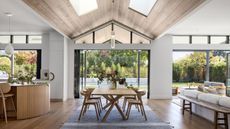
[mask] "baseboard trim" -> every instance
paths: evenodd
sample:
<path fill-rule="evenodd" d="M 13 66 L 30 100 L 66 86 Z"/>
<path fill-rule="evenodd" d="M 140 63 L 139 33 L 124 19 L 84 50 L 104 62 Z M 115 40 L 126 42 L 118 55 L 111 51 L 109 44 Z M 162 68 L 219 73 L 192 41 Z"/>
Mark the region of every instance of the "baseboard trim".
<path fill-rule="evenodd" d="M 50 102 L 63 102 L 63 99 L 56 99 L 52 98 L 51 97 Z"/>

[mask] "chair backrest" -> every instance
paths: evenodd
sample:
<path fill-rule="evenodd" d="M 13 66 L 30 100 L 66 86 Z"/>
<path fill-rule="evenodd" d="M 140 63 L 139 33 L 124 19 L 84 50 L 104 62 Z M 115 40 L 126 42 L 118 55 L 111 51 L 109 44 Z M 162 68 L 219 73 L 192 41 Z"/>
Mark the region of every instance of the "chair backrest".
<path fill-rule="evenodd" d="M 95 88 L 86 88 L 85 90 L 88 92 L 92 93 L 93 92 Z"/>
<path fill-rule="evenodd" d="M 9 83 L 0 83 L 0 88 L 3 93 L 8 93 L 11 89 L 11 87 Z"/>
<path fill-rule="evenodd" d="M 83 96 L 84 96 L 84 98 L 83 103 L 84 103 L 90 98 L 91 92 L 87 90 L 83 90 L 79 93 Z"/>
<path fill-rule="evenodd" d="M 135 93 L 137 93 L 137 97 L 140 102 L 143 103 L 142 99 L 142 95 L 143 97 L 146 93 L 146 91 L 140 90 Z"/>

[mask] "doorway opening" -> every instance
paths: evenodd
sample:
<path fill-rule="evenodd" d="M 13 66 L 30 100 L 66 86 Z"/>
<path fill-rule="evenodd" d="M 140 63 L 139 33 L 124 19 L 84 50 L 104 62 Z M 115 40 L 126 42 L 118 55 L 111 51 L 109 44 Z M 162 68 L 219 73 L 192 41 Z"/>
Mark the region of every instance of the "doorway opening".
<path fill-rule="evenodd" d="M 79 93 L 82 89 L 87 88 L 99 88 L 108 87 L 111 83 L 107 75 L 117 72 L 118 79 L 125 79 L 126 82 L 125 85 L 119 85 L 119 82 L 117 82 L 118 86 L 123 86 L 136 87 L 143 90 L 146 90 L 147 94 L 145 97 L 149 99 L 149 76 L 150 50 L 75 50 L 75 54 L 74 83 L 74 95 L 76 99 L 80 97 Z"/>

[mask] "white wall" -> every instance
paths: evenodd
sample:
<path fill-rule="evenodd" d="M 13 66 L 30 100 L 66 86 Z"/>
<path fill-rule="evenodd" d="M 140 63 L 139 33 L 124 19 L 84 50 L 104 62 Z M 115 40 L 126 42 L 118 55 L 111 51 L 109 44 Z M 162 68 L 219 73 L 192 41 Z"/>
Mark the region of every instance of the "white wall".
<path fill-rule="evenodd" d="M 63 76 L 64 74 L 64 79 L 63 90 L 64 94 L 63 92 L 64 96 L 63 94 L 63 100 L 67 100 L 68 98 L 68 39 L 66 38 L 64 38 L 64 71 L 62 72 L 64 72 Z"/>
<path fill-rule="evenodd" d="M 67 98 L 67 77 L 68 79 L 67 70 L 68 62 L 67 57 L 67 53 L 68 49 L 67 46 L 67 39 L 56 31 L 53 31 L 49 33 L 49 71 L 54 73 L 55 77 L 55 79 L 54 80 L 50 82 L 50 87 L 51 95 L 50 93 L 51 100 L 60 100 L 65 101 Z"/>
<path fill-rule="evenodd" d="M 171 99 L 172 95 L 172 51 L 172 43 L 171 36 L 167 35 L 160 38 L 161 39 L 154 40 L 151 44 L 151 55 L 150 74 L 150 98 L 155 99 Z"/>

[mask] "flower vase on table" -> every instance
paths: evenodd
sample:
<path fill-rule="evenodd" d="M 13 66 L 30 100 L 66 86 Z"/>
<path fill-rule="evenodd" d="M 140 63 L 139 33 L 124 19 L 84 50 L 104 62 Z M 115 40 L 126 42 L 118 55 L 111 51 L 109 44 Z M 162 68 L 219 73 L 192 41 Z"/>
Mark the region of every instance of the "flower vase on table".
<path fill-rule="evenodd" d="M 117 83 L 118 82 L 114 81 L 112 83 L 112 89 L 116 89 L 117 87 Z"/>

